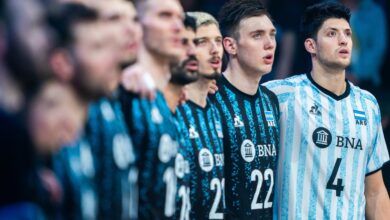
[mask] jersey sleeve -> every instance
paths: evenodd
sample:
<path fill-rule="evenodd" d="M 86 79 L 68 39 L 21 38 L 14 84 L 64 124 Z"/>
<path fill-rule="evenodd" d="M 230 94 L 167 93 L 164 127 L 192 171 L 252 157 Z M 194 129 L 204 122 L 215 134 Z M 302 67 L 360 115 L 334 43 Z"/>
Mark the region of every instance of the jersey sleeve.
<path fill-rule="evenodd" d="M 385 140 L 381 123 L 381 119 L 380 114 L 378 114 L 376 122 L 376 128 L 375 137 L 373 141 L 373 147 L 371 151 L 368 156 L 368 159 L 366 169 L 366 176 L 367 176 L 374 173 L 382 168 L 383 164 L 389 161 L 389 155 L 387 147 Z"/>

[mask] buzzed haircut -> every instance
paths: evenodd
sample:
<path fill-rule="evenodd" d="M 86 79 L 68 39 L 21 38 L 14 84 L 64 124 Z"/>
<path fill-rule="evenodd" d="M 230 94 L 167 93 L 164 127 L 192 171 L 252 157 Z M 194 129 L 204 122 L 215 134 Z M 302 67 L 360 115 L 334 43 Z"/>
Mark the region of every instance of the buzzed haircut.
<path fill-rule="evenodd" d="M 200 26 L 204 26 L 213 24 L 217 26 L 219 29 L 219 24 L 217 20 L 210 14 L 205 12 L 187 12 L 187 14 L 195 19 L 196 23 L 196 27 L 199 28 Z"/>
<path fill-rule="evenodd" d="M 56 35 L 57 39 L 57 46 L 61 47 L 65 47 L 71 45 L 74 41 L 74 32 L 73 28 L 78 24 L 88 22 L 96 22 L 100 19 L 97 11 L 82 4 L 76 3 L 64 3 L 66 4 L 61 4 L 56 8 L 52 10 L 49 14 L 49 24 L 53 29 Z"/>
<path fill-rule="evenodd" d="M 231 0 L 224 4 L 219 14 L 219 21 L 221 32 L 224 37 L 232 37 L 239 40 L 239 31 L 238 29 L 241 21 L 248 18 L 252 17 L 263 16 L 263 15 L 267 16 L 271 19 L 270 15 L 266 9 L 260 1 L 261 0 Z"/>
<path fill-rule="evenodd" d="M 322 2 L 324 3 L 315 4 L 307 8 L 304 13 L 301 22 L 301 33 L 304 39 L 311 38 L 316 39 L 317 34 L 319 30 L 323 24 L 326 20 L 332 18 L 345 19 L 349 23 L 350 21 L 351 13 L 349 9 L 341 3 L 337 2 Z"/>

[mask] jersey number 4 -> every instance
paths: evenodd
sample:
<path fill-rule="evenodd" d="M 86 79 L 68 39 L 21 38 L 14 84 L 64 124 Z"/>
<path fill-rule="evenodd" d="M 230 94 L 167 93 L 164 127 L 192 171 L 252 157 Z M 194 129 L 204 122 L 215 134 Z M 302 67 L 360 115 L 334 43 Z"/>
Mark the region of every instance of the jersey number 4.
<path fill-rule="evenodd" d="M 329 180 L 328 180 L 326 188 L 331 190 L 335 190 L 336 192 L 336 196 L 339 197 L 341 196 L 341 192 L 344 190 L 344 186 L 342 185 L 342 181 L 343 182 L 341 178 L 338 178 L 336 184 L 334 184 L 335 182 L 336 176 L 340 166 L 342 158 L 338 158 L 336 161 L 336 162 Z"/>

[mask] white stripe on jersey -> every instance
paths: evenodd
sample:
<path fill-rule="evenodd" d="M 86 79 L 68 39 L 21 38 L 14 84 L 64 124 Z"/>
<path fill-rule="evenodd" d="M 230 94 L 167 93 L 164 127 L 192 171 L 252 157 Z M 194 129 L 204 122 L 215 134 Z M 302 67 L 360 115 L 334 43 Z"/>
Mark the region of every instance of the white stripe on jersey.
<path fill-rule="evenodd" d="M 384 162 L 388 161 L 389 157 L 381 128 L 379 108 L 374 97 L 370 94 L 350 84 L 349 94 L 341 99 L 333 98 L 311 82 L 305 74 L 284 80 L 268 82 L 265 85 L 278 96 L 281 113 L 280 127 L 281 131 L 281 147 L 280 151 L 276 195 L 277 208 L 276 213 L 279 219 L 365 219 L 365 209 L 364 184 L 366 175 L 381 168 Z"/>

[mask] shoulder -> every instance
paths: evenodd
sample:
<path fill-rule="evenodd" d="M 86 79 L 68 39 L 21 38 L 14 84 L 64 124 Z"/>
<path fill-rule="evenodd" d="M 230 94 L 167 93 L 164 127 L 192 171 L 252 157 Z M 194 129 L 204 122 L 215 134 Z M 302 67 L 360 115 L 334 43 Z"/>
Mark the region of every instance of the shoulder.
<path fill-rule="evenodd" d="M 281 80 L 274 80 L 261 84 L 266 87 L 277 95 L 288 93 L 292 93 L 293 92 L 299 87 L 306 85 L 308 80 L 307 79 L 306 74 L 302 74 L 294 76 Z"/>
<path fill-rule="evenodd" d="M 356 86 L 351 83 L 350 84 L 351 88 L 351 92 L 356 96 L 356 98 L 361 100 L 365 102 L 366 106 L 367 104 L 369 108 L 374 109 L 380 108 L 377 100 L 373 94 L 366 90 L 362 89 L 357 86 Z"/>
<path fill-rule="evenodd" d="M 300 90 L 300 88 L 308 85 L 309 81 L 306 75 L 307 74 L 299 74 L 301 75 L 297 75 L 281 80 L 274 80 L 261 84 L 271 91 L 277 96 L 278 100 L 280 103 L 284 103 L 288 101 L 291 97 L 293 97 L 296 92 Z"/>

